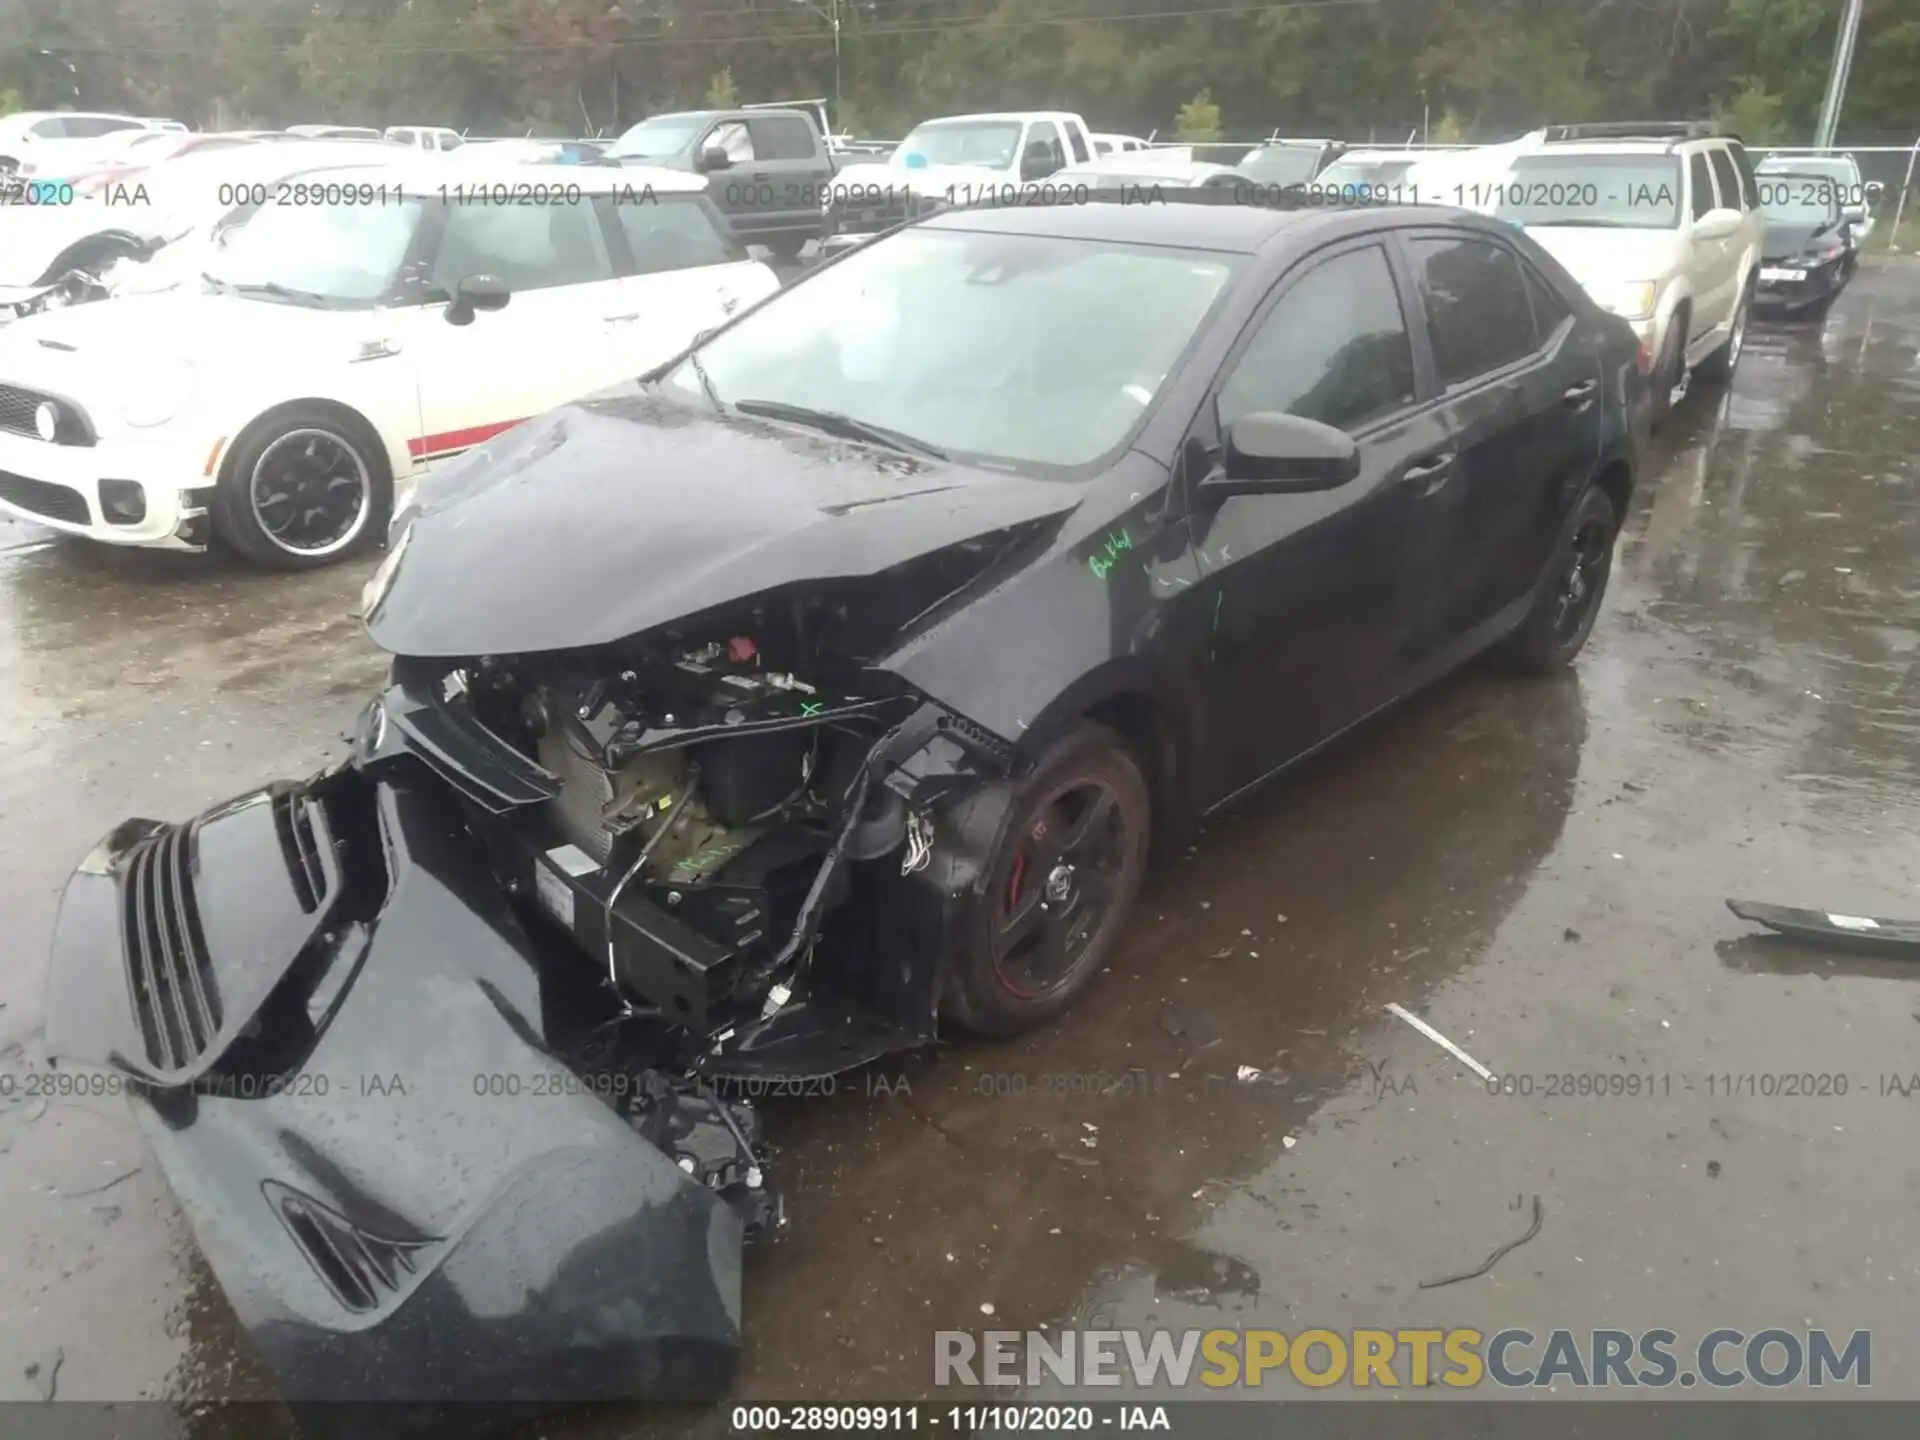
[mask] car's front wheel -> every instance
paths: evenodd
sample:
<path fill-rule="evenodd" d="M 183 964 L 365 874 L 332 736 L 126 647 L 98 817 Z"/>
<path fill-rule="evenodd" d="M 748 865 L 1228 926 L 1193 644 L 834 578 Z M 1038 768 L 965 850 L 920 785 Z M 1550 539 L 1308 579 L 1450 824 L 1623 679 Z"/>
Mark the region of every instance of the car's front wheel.
<path fill-rule="evenodd" d="M 1151 819 L 1150 794 L 1138 763 L 1122 738 L 1108 727 L 1089 723 L 1060 738 L 1019 784 L 993 854 L 984 868 L 984 891 L 973 896 L 960 947 L 947 978 L 944 1012 L 955 1024 L 977 1033 L 1008 1036 L 1037 1027 L 1065 1011 L 1089 989 L 1120 937 L 1144 875 Z"/>
<path fill-rule="evenodd" d="M 1609 581 L 1615 540 L 1621 523 L 1609 496 L 1598 487 L 1588 487 L 1562 529 L 1548 581 L 1525 620 L 1506 644 L 1506 654 L 1522 669 L 1535 673 L 1549 673 L 1570 664 L 1586 643 L 1595 622 Z"/>
<path fill-rule="evenodd" d="M 383 449 L 368 427 L 325 406 L 298 406 L 245 434 L 229 460 L 215 493 L 212 513 L 219 536 L 246 559 L 267 567 L 294 570 L 318 568 L 346 559 L 383 539 L 392 508 L 392 481 Z"/>

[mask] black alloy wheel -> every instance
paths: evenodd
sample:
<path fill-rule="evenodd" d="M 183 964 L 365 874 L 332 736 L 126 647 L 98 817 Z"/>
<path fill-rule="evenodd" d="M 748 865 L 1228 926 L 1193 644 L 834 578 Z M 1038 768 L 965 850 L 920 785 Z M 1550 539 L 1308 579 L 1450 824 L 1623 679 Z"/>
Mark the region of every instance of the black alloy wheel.
<path fill-rule="evenodd" d="M 1590 487 L 1583 495 L 1563 527 L 1548 580 L 1527 617 L 1505 645 L 1505 653 L 1523 670 L 1544 675 L 1569 665 L 1584 646 L 1595 623 L 1609 582 L 1615 541 L 1621 524 L 1608 495 L 1597 487 Z"/>
<path fill-rule="evenodd" d="M 1091 986 L 1122 933 L 1144 873 L 1151 819 L 1150 790 L 1122 737 L 1103 726 L 1088 723 L 1060 738 L 1018 786 L 995 851 L 985 869 L 984 889 L 974 897 L 968 932 L 948 978 L 945 1012 L 959 1025 L 981 1033 L 1003 1035 L 1029 1030 L 1065 1011 Z"/>
<path fill-rule="evenodd" d="M 257 564 L 284 569 L 310 569 L 334 563 L 382 541 L 392 508 L 392 483 L 384 452 L 370 429 L 326 408 L 302 406 L 242 437 L 231 456 L 215 495 L 213 508 L 217 531 L 236 551 Z"/>

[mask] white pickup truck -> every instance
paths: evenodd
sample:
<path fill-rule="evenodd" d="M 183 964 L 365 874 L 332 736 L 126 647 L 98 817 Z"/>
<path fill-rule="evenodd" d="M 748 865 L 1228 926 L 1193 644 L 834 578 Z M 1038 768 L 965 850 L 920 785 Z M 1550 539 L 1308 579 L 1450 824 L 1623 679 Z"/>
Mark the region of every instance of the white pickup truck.
<path fill-rule="evenodd" d="M 1094 153 L 1092 137 L 1082 116 L 1065 112 L 1038 111 L 971 114 L 931 119 L 915 127 L 884 162 L 848 164 L 836 173 L 826 205 L 826 253 L 852 246 L 917 214 L 951 205 L 973 203 L 1002 194 L 1012 197 L 1070 165 L 1087 163 Z"/>

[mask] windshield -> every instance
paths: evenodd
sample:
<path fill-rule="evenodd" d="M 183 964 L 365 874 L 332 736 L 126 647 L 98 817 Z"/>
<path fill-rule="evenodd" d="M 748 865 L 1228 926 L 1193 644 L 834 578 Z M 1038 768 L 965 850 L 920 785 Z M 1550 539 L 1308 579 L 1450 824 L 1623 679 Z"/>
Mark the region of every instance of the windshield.
<path fill-rule="evenodd" d="M 1756 167 L 1756 174 L 1779 174 L 1814 175 L 1851 184 L 1857 183 L 1858 177 L 1855 162 L 1845 157 L 1782 156 L 1765 158 Z"/>
<path fill-rule="evenodd" d="M 696 117 L 663 117 L 644 121 L 624 132 L 605 153 L 612 158 L 629 157 L 651 159 L 665 159 L 677 156 L 685 151 L 705 124 L 704 119 Z"/>
<path fill-rule="evenodd" d="M 1481 210 L 1518 225 L 1671 230 L 1679 225 L 1682 186 L 1678 159 L 1662 155 L 1553 154 L 1515 158 L 1507 172 L 1445 186 L 1430 197 L 1422 186 L 1421 200 Z"/>
<path fill-rule="evenodd" d="M 304 298 L 317 303 L 370 304 L 388 295 L 405 257 L 424 203 L 408 199 L 382 204 L 267 205 L 258 209 L 244 224 L 232 229 L 207 268 L 210 279 L 220 286 L 253 293 L 294 292 L 280 298 Z"/>
<path fill-rule="evenodd" d="M 1368 160 L 1338 160 L 1314 177 L 1314 182 L 1325 193 L 1331 190 L 1352 187 L 1361 194 L 1367 194 L 1369 189 L 1390 189 L 1399 183 L 1416 162 L 1417 157 Z"/>
<path fill-rule="evenodd" d="M 918 228 L 869 245 L 763 305 L 700 347 L 664 383 L 705 405 L 707 385 L 723 404 L 759 400 L 834 412 L 953 454 L 1018 466 L 1071 467 L 1093 462 L 1129 438 L 1242 260 L 1237 256 L 1044 237 Z"/>
<path fill-rule="evenodd" d="M 914 155 L 922 156 L 931 166 L 964 165 L 1003 169 L 1011 167 L 1022 133 L 1022 123 L 1017 121 L 949 121 L 924 124 L 912 130 L 895 152 L 903 161 Z"/>
<path fill-rule="evenodd" d="M 1273 146 L 1256 150 L 1242 159 L 1234 168 L 1247 179 L 1266 185 L 1282 185 L 1303 184 L 1314 179 L 1321 153 L 1320 147 L 1295 147 Z"/>
<path fill-rule="evenodd" d="M 1791 225 L 1816 225 L 1839 218 L 1841 213 L 1840 189 L 1829 176 L 1814 174 L 1789 174 L 1773 172 L 1758 178 L 1759 200 L 1766 219 Z"/>

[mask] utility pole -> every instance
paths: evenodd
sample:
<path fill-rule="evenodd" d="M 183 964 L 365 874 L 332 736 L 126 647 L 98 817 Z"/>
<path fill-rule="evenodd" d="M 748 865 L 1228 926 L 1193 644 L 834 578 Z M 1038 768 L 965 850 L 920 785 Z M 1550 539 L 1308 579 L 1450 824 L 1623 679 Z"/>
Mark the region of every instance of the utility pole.
<path fill-rule="evenodd" d="M 1829 79 L 1819 118 L 1815 146 L 1818 150 L 1830 150 L 1833 146 L 1848 80 L 1863 9 L 1864 0 L 1847 0 L 1847 6 L 1837 37 Z"/>

